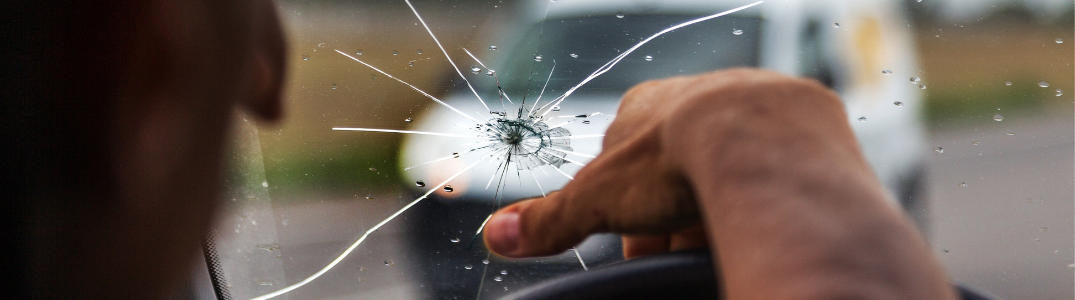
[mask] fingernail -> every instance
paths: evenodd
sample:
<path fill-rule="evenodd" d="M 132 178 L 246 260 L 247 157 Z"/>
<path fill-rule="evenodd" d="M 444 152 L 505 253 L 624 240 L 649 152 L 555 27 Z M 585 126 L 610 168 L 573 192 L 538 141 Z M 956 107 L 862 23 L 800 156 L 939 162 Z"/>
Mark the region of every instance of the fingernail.
<path fill-rule="evenodd" d="M 487 234 L 489 234 L 488 239 L 488 245 L 492 251 L 498 254 L 508 256 L 514 255 L 519 246 L 519 217 L 518 213 L 511 211 L 505 211 L 496 214 L 489 220 Z"/>

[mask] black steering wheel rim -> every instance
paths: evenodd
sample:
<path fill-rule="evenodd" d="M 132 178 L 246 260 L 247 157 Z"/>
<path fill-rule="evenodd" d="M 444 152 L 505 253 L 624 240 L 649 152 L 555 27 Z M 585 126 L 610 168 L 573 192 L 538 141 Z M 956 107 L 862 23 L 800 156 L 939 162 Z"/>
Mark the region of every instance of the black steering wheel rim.
<path fill-rule="evenodd" d="M 710 253 L 706 250 L 691 250 L 667 253 L 634 259 L 582 272 L 547 280 L 517 291 L 501 298 L 515 300 L 592 299 L 718 299 L 720 294 Z M 954 285 L 963 300 L 985 300 L 994 299 L 959 284 Z"/>

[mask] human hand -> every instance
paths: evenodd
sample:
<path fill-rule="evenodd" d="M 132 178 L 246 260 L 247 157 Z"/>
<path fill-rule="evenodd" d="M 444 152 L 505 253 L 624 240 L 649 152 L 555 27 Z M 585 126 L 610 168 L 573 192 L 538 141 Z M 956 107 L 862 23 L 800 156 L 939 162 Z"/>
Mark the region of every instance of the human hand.
<path fill-rule="evenodd" d="M 578 172 L 574 181 L 543 199 L 529 199 L 504 208 L 490 219 L 484 238 L 489 249 L 502 256 L 519 257 L 550 255 L 568 249 L 593 233 L 612 232 L 624 234 L 624 255 L 628 258 L 643 255 L 684 249 L 705 247 L 707 242 L 695 193 L 701 183 L 688 171 L 692 166 L 707 165 L 713 168 L 724 166 L 730 171 L 722 176 L 734 182 L 735 165 L 720 162 L 718 157 L 694 153 L 701 149 L 689 146 L 715 147 L 715 153 L 722 153 L 733 147 L 751 147 L 758 143 L 735 143 L 743 140 L 741 126 L 761 125 L 751 129 L 760 135 L 746 138 L 765 141 L 789 134 L 782 126 L 814 128 L 806 136 L 834 140 L 841 150 L 857 153 L 855 142 L 846 125 L 846 117 L 836 96 L 816 83 L 763 71 L 740 69 L 642 83 L 626 92 L 616 118 L 606 133 L 603 153 Z M 745 161 L 764 161 L 766 156 L 797 152 L 808 157 L 814 144 L 779 145 L 751 153 Z M 778 96 L 811 94 L 804 101 L 818 101 L 803 111 L 803 105 L 782 105 L 792 101 Z M 801 113 L 814 113 L 809 118 L 793 117 Z M 711 134 L 695 134 L 699 129 Z M 704 128 L 705 124 L 723 128 Z M 817 119 L 828 121 L 808 124 Z M 836 126 L 837 130 L 822 132 Z"/>

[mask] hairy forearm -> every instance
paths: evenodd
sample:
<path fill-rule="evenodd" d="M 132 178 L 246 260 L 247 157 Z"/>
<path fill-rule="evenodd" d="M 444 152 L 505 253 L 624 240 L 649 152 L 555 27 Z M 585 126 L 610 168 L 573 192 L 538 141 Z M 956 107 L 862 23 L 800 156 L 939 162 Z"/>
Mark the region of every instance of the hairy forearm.
<path fill-rule="evenodd" d="M 709 101 L 704 94 L 684 105 L 678 114 L 690 122 L 673 123 L 668 129 L 680 133 L 667 143 L 683 151 L 681 164 L 695 192 L 729 299 L 950 299 L 954 297 L 941 268 L 911 224 L 886 198 L 888 194 L 872 173 L 858 149 L 839 102 L 830 92 L 799 88 L 770 88 L 743 95 L 721 95 L 722 101 Z M 750 105 L 732 104 L 736 101 L 756 101 Z M 779 99 L 766 102 L 756 99 Z"/>

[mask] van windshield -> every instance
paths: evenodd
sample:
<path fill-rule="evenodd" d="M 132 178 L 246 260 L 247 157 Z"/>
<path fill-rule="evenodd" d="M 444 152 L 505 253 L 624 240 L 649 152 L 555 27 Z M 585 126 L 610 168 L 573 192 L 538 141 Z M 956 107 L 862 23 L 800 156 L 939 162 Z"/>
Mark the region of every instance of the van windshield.
<path fill-rule="evenodd" d="M 549 20 L 533 25 L 511 51 L 497 71 L 502 87 L 513 97 L 521 93 L 535 94 L 540 90 L 553 70 L 546 92 L 564 91 L 577 84 L 603 65 L 640 41 L 654 34 L 659 30 L 698 16 L 690 15 L 655 15 L 594 16 Z M 760 19 L 755 17 L 725 16 L 679 29 L 656 38 L 635 51 L 621 61 L 610 71 L 585 85 L 578 92 L 617 94 L 642 81 L 672 76 L 695 74 L 728 67 L 757 65 L 760 34 Z"/>

